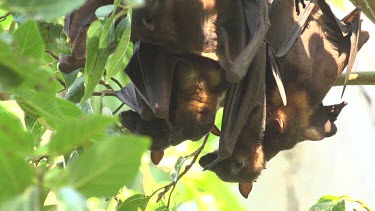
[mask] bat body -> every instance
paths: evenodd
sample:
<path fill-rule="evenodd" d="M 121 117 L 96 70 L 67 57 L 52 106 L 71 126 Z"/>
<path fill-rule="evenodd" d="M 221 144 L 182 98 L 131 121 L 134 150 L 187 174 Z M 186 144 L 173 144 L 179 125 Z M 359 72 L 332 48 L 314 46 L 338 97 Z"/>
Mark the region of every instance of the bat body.
<path fill-rule="evenodd" d="M 77 10 L 72 13 L 67 15 L 64 22 L 64 31 L 67 35 L 71 41 L 72 49 L 72 55 L 68 55 L 62 54 L 59 57 L 59 63 L 58 67 L 61 71 L 65 73 L 69 73 L 75 70 L 84 66 L 86 59 L 86 43 L 87 31 L 91 23 L 96 19 L 95 14 L 96 9 L 102 6 L 106 5 L 113 4 L 113 0 L 88 0 L 84 5 Z"/>
<path fill-rule="evenodd" d="M 151 136 L 154 142 L 150 149 L 160 151 L 171 145 L 176 145 L 186 140 L 198 140 L 208 133 L 213 129 L 215 117 L 217 111 L 228 87 L 228 85 L 224 78 L 224 73 L 217 63 L 209 59 L 193 55 L 175 55 L 164 49 L 158 46 L 146 43 L 137 43 L 134 53 L 126 70 L 127 73 L 133 82 L 123 89 L 117 92 L 117 96 L 137 113 L 126 113 L 127 120 L 123 120 L 123 125 L 132 131 L 142 134 Z M 153 128 L 153 123 L 159 124 Z"/>
<path fill-rule="evenodd" d="M 155 44 L 167 49 L 175 54 L 193 54 L 211 59 L 218 62 L 225 71 L 227 81 L 235 83 L 242 79 L 246 73 L 258 47 L 261 43 L 268 28 L 267 15 L 259 17 L 258 14 L 260 8 L 267 12 L 263 0 L 251 0 L 247 1 L 235 0 L 222 0 L 218 1 L 210 0 L 147 0 L 145 7 L 133 11 L 131 40 L 135 42 L 140 41 Z M 258 19 L 263 21 L 258 30 L 256 30 Z"/>
<path fill-rule="evenodd" d="M 264 146 L 265 149 L 274 147 L 278 151 L 292 148 L 299 142 L 306 139 L 319 140 L 329 136 L 333 135 L 336 131 L 333 121 L 329 121 L 327 115 L 322 106 L 322 101 L 325 96 L 345 67 L 354 59 L 356 52 L 353 52 L 352 44 L 361 47 L 368 38 L 368 32 L 363 32 L 349 31 L 349 29 L 359 30 L 360 18 L 358 9 L 348 15 L 343 21 L 339 21 L 333 14 L 327 3 L 323 0 L 318 0 L 316 5 L 313 9 L 304 26 L 299 39 L 295 41 L 289 52 L 284 56 L 276 59 L 280 64 L 282 71 L 281 78 L 286 87 L 286 92 L 288 105 L 284 106 L 280 98 L 277 88 L 271 86 L 267 87 L 267 125 Z M 271 23 L 277 23 L 268 32 L 266 39 L 276 52 L 281 46 L 282 42 L 289 35 L 287 30 L 293 26 L 294 22 L 284 18 L 279 18 L 284 14 L 293 14 L 294 8 L 293 2 L 283 1 L 275 1 L 270 8 L 270 19 Z M 322 118 L 326 120 L 324 124 L 333 131 L 324 132 L 320 130 L 311 130 L 315 122 L 320 122 Z M 352 37 L 357 33 L 361 42 L 354 43 Z M 293 18 L 297 21 L 297 16 Z M 285 20 L 283 24 L 280 20 Z M 318 127 L 322 128 L 322 124 Z"/>

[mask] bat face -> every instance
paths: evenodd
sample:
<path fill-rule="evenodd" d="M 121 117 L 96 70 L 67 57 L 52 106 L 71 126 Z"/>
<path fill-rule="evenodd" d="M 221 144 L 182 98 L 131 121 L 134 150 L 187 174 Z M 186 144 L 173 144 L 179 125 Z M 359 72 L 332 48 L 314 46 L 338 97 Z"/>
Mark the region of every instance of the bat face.
<path fill-rule="evenodd" d="M 254 143 L 252 144 L 248 145 L 237 144 L 234 153 L 228 158 L 220 162 L 209 169 L 209 170 L 214 172 L 222 181 L 230 182 L 247 183 L 252 182 L 259 176 L 261 172 L 265 167 L 265 153 L 264 155 L 262 144 L 258 143 Z M 214 161 L 218 157 L 217 152 L 212 152 L 202 157 L 199 162 L 201 166 L 206 166 Z M 249 139 L 250 137 L 246 137 Z"/>
<path fill-rule="evenodd" d="M 168 141 L 169 132 L 168 128 L 164 120 L 160 119 L 155 119 L 147 121 L 142 119 L 140 115 L 134 111 L 128 110 L 128 111 L 121 112 L 119 116 L 121 124 L 123 125 L 132 132 L 135 133 L 150 136 L 152 139 L 152 143 L 151 150 L 160 151 L 170 146 L 169 139 Z"/>
<path fill-rule="evenodd" d="M 207 59 L 196 56 L 187 56 L 178 61 L 175 66 L 174 72 L 173 89 L 171 103 L 170 120 L 172 124 L 172 128 L 170 134 L 170 141 L 172 145 L 176 145 L 187 139 L 190 140 L 197 141 L 213 129 L 216 112 L 219 107 L 219 104 L 225 93 L 227 85 L 223 77 L 223 72 L 218 64 Z"/>

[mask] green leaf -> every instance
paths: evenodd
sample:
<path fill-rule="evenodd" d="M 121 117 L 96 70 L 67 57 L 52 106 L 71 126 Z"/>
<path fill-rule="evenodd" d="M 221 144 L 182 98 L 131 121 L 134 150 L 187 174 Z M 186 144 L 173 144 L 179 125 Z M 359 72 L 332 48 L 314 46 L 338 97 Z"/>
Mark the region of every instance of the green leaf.
<path fill-rule="evenodd" d="M 41 20 L 52 19 L 61 17 L 71 12 L 79 7 L 84 4 L 85 0 L 26 0 L 28 1 L 22 0 L 13 0 L 11 1 L 6 1 L 2 4 L 11 11 L 14 12 L 18 12 L 30 18 Z"/>
<path fill-rule="evenodd" d="M 174 171 L 171 176 L 172 176 L 173 181 L 177 181 L 178 176 L 181 169 L 184 163 L 187 159 L 184 157 L 179 157 L 175 164 L 174 169 Z"/>
<path fill-rule="evenodd" d="M 0 204 L 5 201 L 24 192 L 27 187 L 32 184 L 32 181 L 35 175 L 34 169 L 31 168 L 27 162 L 25 156 L 20 156 L 16 149 L 5 145 L 4 144 L 12 142 L 9 140 L 0 139 L 0 167 L 1 165 L 0 172 L 0 187 L 3 189 L 0 192 Z"/>
<path fill-rule="evenodd" d="M 38 24 L 45 47 L 46 50 L 53 52 L 57 55 L 60 53 L 62 53 L 70 55 L 71 53 L 71 48 L 67 42 L 67 37 L 63 30 L 63 26 L 59 24 L 43 22 L 39 22 Z"/>
<path fill-rule="evenodd" d="M 166 206 L 160 206 L 162 207 L 158 207 L 155 211 L 168 211 L 168 207 Z"/>
<path fill-rule="evenodd" d="M 68 172 L 68 181 L 69 185 L 75 188 L 88 197 L 95 196 L 108 196 L 116 194 L 119 189 L 124 185 L 129 185 L 134 179 L 138 171 L 142 154 L 143 154 L 148 147 L 150 143 L 148 139 L 134 136 L 111 137 L 109 140 L 96 143 L 90 148 L 82 153 L 78 159 L 67 168 Z"/>
<path fill-rule="evenodd" d="M 117 74 L 117 72 L 122 71 L 124 70 L 128 62 L 126 55 L 127 50 L 129 46 L 130 32 L 130 27 L 129 27 L 124 31 L 115 51 L 109 58 L 107 65 L 107 72 L 106 70 L 107 76 L 107 80 L 109 80 L 109 79 Z"/>
<path fill-rule="evenodd" d="M 87 211 L 89 210 L 87 206 L 86 199 L 85 197 L 75 190 L 70 187 L 63 187 L 57 191 L 56 196 L 58 202 L 57 205 L 57 210 L 62 211 L 72 211 L 70 210 L 79 211 Z"/>
<path fill-rule="evenodd" d="M 30 20 L 20 25 L 22 26 L 20 26 L 14 33 L 14 35 L 20 47 L 20 52 L 22 56 L 30 56 L 38 59 L 43 56 L 42 55 L 44 52 L 44 47 L 42 38 L 37 25 L 35 21 L 34 20 Z"/>
<path fill-rule="evenodd" d="M 8 152 L 13 154 L 18 154 L 21 156 L 25 156 L 31 152 L 33 148 L 33 139 L 31 135 L 24 131 L 22 124 L 19 118 L 14 115 L 10 112 L 0 103 L 0 147 L 4 152 Z"/>
<path fill-rule="evenodd" d="M 110 14 L 114 9 L 114 5 L 113 4 L 111 5 L 107 5 L 99 7 L 95 12 L 96 17 L 99 18 L 104 18 L 109 16 Z"/>
<path fill-rule="evenodd" d="M 25 122 L 27 130 L 30 132 L 33 137 L 34 142 L 34 146 L 36 146 L 39 142 L 42 136 L 46 130 L 46 129 L 38 120 L 38 118 L 34 117 L 26 116 L 25 114 Z"/>
<path fill-rule="evenodd" d="M 19 75 L 6 66 L 0 64 L 0 75 L 1 73 L 0 82 L 0 92 L 8 92 L 13 91 L 19 86 L 20 86 L 23 80 Z"/>
<path fill-rule="evenodd" d="M 2 49 L 0 52 L 0 62 L 1 66 L 6 68 L 0 70 L 2 74 L 4 71 L 12 72 L 19 77 L 21 77 L 22 82 L 22 89 L 28 89 L 33 90 L 37 92 L 42 92 L 46 95 L 55 96 L 56 93 L 59 86 L 52 73 L 47 71 L 42 68 L 40 62 L 34 59 L 22 57 L 18 51 L 13 46 L 12 39 L 0 39 L 0 49 Z"/>
<path fill-rule="evenodd" d="M 121 203 L 117 209 L 119 211 L 138 211 L 139 209 L 144 210 L 150 198 L 141 194 L 137 194 L 132 196 L 131 196 Z"/>
<path fill-rule="evenodd" d="M 66 87 L 68 88 L 73 85 L 73 84 L 77 78 L 78 72 L 79 74 L 79 69 L 76 70 L 68 74 L 66 74 L 62 73 Z"/>
<path fill-rule="evenodd" d="M 316 204 L 312 206 L 309 210 L 312 211 L 345 211 L 345 201 L 343 197 L 341 196 L 332 196 L 328 195 L 320 198 Z"/>
<path fill-rule="evenodd" d="M 52 137 L 49 145 L 50 151 L 59 155 L 64 154 L 70 152 L 77 146 L 87 143 L 91 141 L 99 136 L 102 137 L 105 133 L 106 128 L 115 121 L 111 118 L 100 116 L 88 115 L 81 118 L 76 119 L 72 121 L 67 121 L 63 124 L 57 128 L 57 133 Z"/>
<path fill-rule="evenodd" d="M 99 49 L 104 49 L 109 48 L 109 45 L 113 42 L 115 37 L 114 34 L 114 14 L 112 14 L 105 22 L 103 26 L 102 31 L 100 35 L 99 42 Z"/>
<path fill-rule="evenodd" d="M 100 49 L 99 46 L 102 29 L 102 23 L 98 20 L 92 23 L 88 31 L 87 36 L 87 57 L 85 65 L 84 73 L 85 85 L 85 93 L 83 99 L 81 100 L 81 104 L 89 98 L 93 92 L 96 86 L 99 82 L 103 75 L 105 70 L 105 64 L 109 54 L 109 48 Z"/>
<path fill-rule="evenodd" d="M 82 76 L 79 78 L 69 87 L 67 92 L 64 98 L 67 100 L 68 100 L 75 103 L 79 103 L 84 95 L 85 88 L 84 85 L 84 77 Z"/>
<path fill-rule="evenodd" d="M 41 210 L 40 205 L 40 192 L 37 187 L 33 186 L 26 189 L 26 190 L 23 194 L 4 203 L 0 208 L 1 211 L 36 211 Z"/>
<path fill-rule="evenodd" d="M 56 97 L 57 104 L 57 108 L 61 111 L 62 116 L 60 117 L 65 121 L 69 121 L 70 118 L 74 119 L 75 118 L 79 117 L 83 114 L 82 112 L 76 105 L 69 101 L 59 98 Z"/>

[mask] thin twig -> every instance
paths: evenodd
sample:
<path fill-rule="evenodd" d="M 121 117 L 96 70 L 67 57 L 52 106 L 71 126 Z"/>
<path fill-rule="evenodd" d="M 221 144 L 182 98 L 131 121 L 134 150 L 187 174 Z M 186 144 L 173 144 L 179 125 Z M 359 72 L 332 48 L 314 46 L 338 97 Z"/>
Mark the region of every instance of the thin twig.
<path fill-rule="evenodd" d="M 102 96 L 104 93 L 104 96 L 111 96 L 118 97 L 114 94 L 116 93 L 112 90 L 105 90 L 103 91 L 93 92 L 93 94 L 91 95 L 96 96 Z"/>
<path fill-rule="evenodd" d="M 347 85 L 375 85 L 375 72 L 370 72 L 354 72 L 350 74 L 349 80 Z M 334 84 L 334 86 L 339 86 L 344 85 L 345 77 L 345 73 L 341 74 Z"/>
<path fill-rule="evenodd" d="M 110 90 L 114 90 L 110 84 L 105 82 L 104 80 L 100 80 L 99 83 L 99 84 L 104 86 L 108 89 Z"/>
<path fill-rule="evenodd" d="M 113 114 L 116 114 L 125 104 L 126 103 L 122 103 L 114 112 L 113 110 Z"/>
<path fill-rule="evenodd" d="M 123 88 L 122 84 L 116 79 L 113 77 L 109 79 L 116 83 L 119 87 L 121 90 Z"/>
<path fill-rule="evenodd" d="M 8 12 L 4 15 L 2 16 L 0 16 L 0 22 L 5 21 L 3 20 L 7 20 L 5 19 L 12 13 Z"/>
<path fill-rule="evenodd" d="M 59 57 L 55 55 L 52 51 L 46 50 L 45 52 L 47 53 L 56 60 L 59 60 Z"/>
<path fill-rule="evenodd" d="M 163 190 L 158 196 L 158 198 L 157 202 L 170 190 L 171 190 L 169 195 L 168 197 L 167 208 L 171 207 L 170 206 L 171 197 L 179 180 L 189 171 L 196 161 L 198 157 L 204 148 L 207 142 L 209 135 L 210 134 L 207 134 L 204 139 L 202 145 L 193 153 L 190 155 L 184 157 L 186 158 L 190 158 L 188 157 L 194 156 L 191 162 L 187 165 L 185 167 L 184 171 L 183 171 L 178 175 L 177 179 L 173 181 L 167 185 L 160 188 L 155 191 L 151 194 L 150 198 L 160 191 Z"/>

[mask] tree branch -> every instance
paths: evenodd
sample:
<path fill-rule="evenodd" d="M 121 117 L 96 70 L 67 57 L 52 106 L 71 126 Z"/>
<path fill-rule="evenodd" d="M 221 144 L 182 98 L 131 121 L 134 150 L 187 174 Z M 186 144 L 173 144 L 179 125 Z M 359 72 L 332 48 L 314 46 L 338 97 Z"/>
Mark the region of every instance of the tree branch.
<path fill-rule="evenodd" d="M 375 85 L 375 72 L 370 72 L 355 72 L 350 74 L 349 80 L 347 85 Z M 345 73 L 341 74 L 334 84 L 334 86 L 340 86 L 344 85 L 345 75 Z"/>

